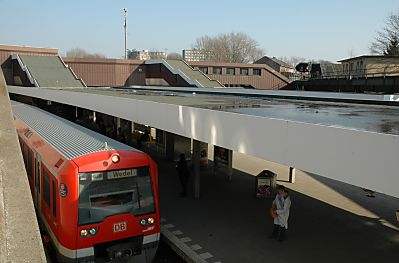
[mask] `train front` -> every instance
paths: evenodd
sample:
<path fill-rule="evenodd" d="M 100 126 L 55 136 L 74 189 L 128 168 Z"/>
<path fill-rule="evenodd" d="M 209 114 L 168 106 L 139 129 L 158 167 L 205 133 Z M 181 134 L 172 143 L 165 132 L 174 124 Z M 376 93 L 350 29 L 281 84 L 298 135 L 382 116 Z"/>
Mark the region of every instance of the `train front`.
<path fill-rule="evenodd" d="M 96 262 L 102 262 L 118 261 L 122 259 L 131 259 L 135 262 L 152 262 L 158 245 L 160 229 L 160 223 L 157 187 L 157 167 L 150 157 L 143 153 L 130 151 L 105 151 L 82 157 L 75 161 L 79 168 L 77 185 L 79 190 L 78 195 L 78 222 L 76 243 L 78 259 L 90 260 L 94 257 Z"/>

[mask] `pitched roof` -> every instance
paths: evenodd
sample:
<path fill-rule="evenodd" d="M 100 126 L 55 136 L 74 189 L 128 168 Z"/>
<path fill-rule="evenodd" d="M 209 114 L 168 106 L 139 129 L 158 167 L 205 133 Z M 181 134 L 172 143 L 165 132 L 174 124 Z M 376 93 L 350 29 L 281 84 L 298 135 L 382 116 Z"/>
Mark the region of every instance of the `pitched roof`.
<path fill-rule="evenodd" d="M 399 56 L 383 55 L 361 55 L 363 56 L 359 56 L 345 59 L 337 61 L 340 62 L 345 62 L 358 59 L 363 58 L 395 58 L 399 60 Z"/>
<path fill-rule="evenodd" d="M 294 67 L 283 61 L 276 58 L 277 57 L 271 57 L 265 56 L 255 62 L 253 63 L 256 64 L 264 64 L 266 63 L 265 60 L 269 60 L 270 62 L 270 60 L 279 65 L 283 67 L 290 68 L 294 68 Z"/>

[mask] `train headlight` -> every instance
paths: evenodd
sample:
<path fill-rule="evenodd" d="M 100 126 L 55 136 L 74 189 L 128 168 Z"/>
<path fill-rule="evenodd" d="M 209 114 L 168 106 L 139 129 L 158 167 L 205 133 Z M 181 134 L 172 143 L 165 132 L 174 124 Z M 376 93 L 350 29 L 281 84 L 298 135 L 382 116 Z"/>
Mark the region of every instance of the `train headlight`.
<path fill-rule="evenodd" d="M 111 157 L 112 162 L 114 163 L 118 163 L 120 160 L 120 156 L 117 154 L 113 154 Z"/>
<path fill-rule="evenodd" d="M 84 229 L 80 231 L 80 236 L 83 237 L 87 237 L 88 235 L 88 231 L 85 229 Z"/>
<path fill-rule="evenodd" d="M 155 220 L 153 217 L 150 217 L 146 219 L 144 218 L 140 220 L 140 225 L 145 226 L 154 224 Z"/>
<path fill-rule="evenodd" d="M 89 234 L 92 236 L 96 234 L 97 232 L 97 228 L 90 228 L 89 230 Z"/>

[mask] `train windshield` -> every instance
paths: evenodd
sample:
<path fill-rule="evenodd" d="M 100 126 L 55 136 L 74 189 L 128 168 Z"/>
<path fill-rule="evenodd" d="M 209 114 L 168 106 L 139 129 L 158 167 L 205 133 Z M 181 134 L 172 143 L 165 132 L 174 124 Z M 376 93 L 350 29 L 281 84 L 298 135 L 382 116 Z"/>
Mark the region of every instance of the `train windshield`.
<path fill-rule="evenodd" d="M 79 173 L 79 203 L 78 224 L 81 225 L 96 223 L 103 221 L 105 218 L 113 215 L 130 213 L 136 216 L 155 212 L 154 198 L 152 184 L 149 167 L 138 167 L 138 168 L 100 172 L 84 173 Z"/>

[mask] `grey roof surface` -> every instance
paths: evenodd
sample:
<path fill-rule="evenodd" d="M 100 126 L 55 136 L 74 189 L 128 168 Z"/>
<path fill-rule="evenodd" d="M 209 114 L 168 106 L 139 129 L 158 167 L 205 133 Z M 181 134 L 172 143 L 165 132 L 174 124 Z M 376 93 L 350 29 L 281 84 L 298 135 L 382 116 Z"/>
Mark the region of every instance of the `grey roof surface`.
<path fill-rule="evenodd" d="M 320 63 L 320 65 L 323 77 L 334 76 L 336 76 L 340 74 L 342 75 L 343 71 L 342 64 L 326 63 Z"/>
<path fill-rule="evenodd" d="M 350 58 L 339 60 L 337 61 L 340 62 L 345 62 L 353 60 L 356 60 L 362 58 L 379 58 L 390 59 L 394 58 L 392 59 L 398 59 L 399 61 L 399 57 L 398 56 L 386 55 L 360 55 L 362 56 L 358 56 Z"/>
<path fill-rule="evenodd" d="M 84 89 L 69 89 L 73 92 L 78 92 L 91 93 L 100 95 L 129 98 L 141 100 L 157 102 L 171 104 L 187 106 L 198 107 L 205 107 L 210 108 L 213 106 L 217 106 L 231 102 L 224 97 L 213 96 L 206 96 L 189 94 L 174 92 L 167 92 L 143 91 L 130 89 L 98 88 L 88 88 Z"/>
<path fill-rule="evenodd" d="M 328 126 L 364 131 L 395 135 L 399 135 L 399 103 L 387 105 L 357 104 L 355 96 L 352 103 L 331 101 L 327 102 L 310 100 L 298 98 L 293 98 L 255 97 L 239 93 L 235 96 L 231 94 L 221 93 L 197 93 L 194 91 L 209 90 L 225 90 L 223 89 L 210 89 L 188 88 L 162 91 L 151 89 L 138 89 L 132 88 L 100 88 L 68 89 L 63 92 L 75 92 L 137 100 L 148 101 L 214 110 L 234 112 L 252 116 L 256 116 Z M 35 91 L 35 89 L 29 88 L 20 88 L 8 87 L 16 93 L 19 93 L 17 89 L 21 89 L 23 95 L 28 91 Z M 186 89 L 193 92 L 189 93 L 181 91 Z M 376 101 L 381 100 L 381 96 L 376 96 Z M 348 96 L 351 98 L 350 94 L 342 94 L 343 97 Z M 358 98 L 364 100 L 365 95 Z M 369 100 L 371 95 L 366 97 Z M 40 92 L 46 92 L 44 89 Z M 370 103 L 374 103 L 371 99 Z"/>
<path fill-rule="evenodd" d="M 179 105 L 225 111 L 238 113 L 255 116 L 259 116 L 328 126 L 337 127 L 388 134 L 399 135 L 399 106 L 373 105 L 337 102 L 322 102 L 292 99 L 260 98 L 256 98 L 244 96 L 235 96 L 220 94 L 193 94 L 174 91 L 162 91 L 126 89 L 121 88 L 117 89 L 104 89 L 91 88 L 87 89 L 74 89 L 69 91 L 77 91 L 102 95 L 113 96 L 165 103 Z"/>
<path fill-rule="evenodd" d="M 104 151 L 105 142 L 107 142 L 109 149 L 122 150 L 129 150 L 138 151 L 136 149 L 83 127 L 57 116 L 35 107 L 12 101 L 12 107 L 13 113 L 30 127 L 32 131 L 36 133 L 53 146 L 69 160 L 88 154 L 96 152 Z"/>
<path fill-rule="evenodd" d="M 267 64 L 268 61 L 271 61 L 279 65 L 280 66 L 288 68 L 292 68 L 293 69 L 294 67 L 285 62 L 274 57 L 263 56 L 263 57 L 253 63 L 256 64 Z"/>
<path fill-rule="evenodd" d="M 284 67 L 290 68 L 294 68 L 294 67 L 285 62 L 281 60 L 276 58 L 277 57 L 273 57 L 270 59 Z"/>
<path fill-rule="evenodd" d="M 227 111 L 256 116 L 266 117 L 321 125 L 325 126 L 338 127 L 357 130 L 374 132 L 395 135 L 399 135 L 399 108 L 390 106 L 376 106 L 352 104 L 336 103 L 324 103 L 299 101 L 295 102 L 286 100 L 273 101 L 275 102 L 270 101 L 267 106 L 247 108 L 235 108 L 227 109 Z"/>
<path fill-rule="evenodd" d="M 85 87 L 80 80 L 76 79 L 70 69 L 65 67 L 60 57 L 58 56 L 43 56 L 23 55 L 19 55 L 19 56 L 24 64 L 29 70 L 33 77 L 38 83 L 40 87 Z"/>

